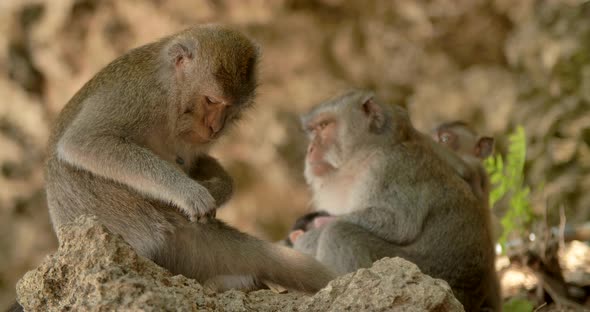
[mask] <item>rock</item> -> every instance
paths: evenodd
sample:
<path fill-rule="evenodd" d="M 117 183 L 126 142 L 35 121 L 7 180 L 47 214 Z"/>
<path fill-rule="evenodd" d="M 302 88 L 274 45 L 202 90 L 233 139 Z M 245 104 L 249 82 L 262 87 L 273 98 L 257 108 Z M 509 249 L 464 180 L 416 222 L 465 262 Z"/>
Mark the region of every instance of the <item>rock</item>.
<path fill-rule="evenodd" d="M 568 282 L 578 285 L 586 285 L 590 286 L 590 256 L 590 246 L 584 242 L 575 240 L 566 244 L 565 247 L 558 251 L 559 261 L 563 269 L 564 278 Z"/>
<path fill-rule="evenodd" d="M 344 310 L 369 311 L 463 311 L 462 306 L 453 296 L 450 288 L 446 282 L 423 275 L 415 265 L 400 258 L 379 260 L 371 269 L 362 269 L 334 280 L 324 289 L 312 297 L 296 292 L 278 294 L 265 290 L 246 293 L 238 291 L 215 293 L 205 289 L 196 281 L 180 275 L 175 276 L 149 260 L 137 255 L 120 236 L 112 234 L 93 218 L 83 217 L 70 224 L 61 228 L 58 233 L 61 243 L 57 252 L 47 257 L 39 267 L 27 273 L 17 284 L 17 299 L 26 310 L 37 311 L 79 310 L 96 311 L 126 310 L 143 311 L 175 310 L 180 311 L 337 311 Z"/>
<path fill-rule="evenodd" d="M 356 272 L 345 275 L 331 282 L 328 286 L 306 301 L 301 307 L 301 311 L 463 311 L 462 306 L 452 294 L 451 288 L 445 281 L 433 278 L 420 272 L 416 265 L 401 258 L 384 258 L 375 262 L 370 269 L 361 269 Z"/>

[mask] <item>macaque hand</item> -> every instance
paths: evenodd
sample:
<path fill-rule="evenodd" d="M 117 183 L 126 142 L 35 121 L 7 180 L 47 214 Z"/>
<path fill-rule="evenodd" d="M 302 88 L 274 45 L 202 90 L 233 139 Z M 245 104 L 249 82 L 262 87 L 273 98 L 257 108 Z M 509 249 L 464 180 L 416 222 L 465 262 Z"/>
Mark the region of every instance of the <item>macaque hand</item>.
<path fill-rule="evenodd" d="M 296 230 L 289 233 L 289 238 L 293 244 L 297 240 L 299 236 L 305 233 L 303 230 Z"/>
<path fill-rule="evenodd" d="M 216 202 L 210 193 L 204 186 L 194 183 L 191 191 L 186 190 L 184 203 L 181 207 L 182 210 L 191 222 L 199 221 L 200 222 L 205 222 L 213 216 L 215 216 L 215 211 L 217 208 Z"/>

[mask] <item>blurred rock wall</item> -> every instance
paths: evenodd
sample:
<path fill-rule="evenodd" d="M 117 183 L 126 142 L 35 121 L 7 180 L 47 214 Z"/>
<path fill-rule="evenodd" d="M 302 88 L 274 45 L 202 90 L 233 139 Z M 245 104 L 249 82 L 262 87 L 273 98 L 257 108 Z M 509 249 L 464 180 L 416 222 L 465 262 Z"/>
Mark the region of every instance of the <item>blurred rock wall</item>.
<path fill-rule="evenodd" d="M 505 134 L 519 124 L 524 125 L 529 138 L 528 181 L 535 190 L 536 208 L 555 216 L 559 206 L 565 207 L 570 221 L 588 220 L 590 214 L 590 178 L 590 2 L 578 0 L 505 0 L 353 1 L 331 0 L 163 1 L 123 0 L 1 0 L 0 9 L 0 308 L 13 298 L 15 281 L 28 269 L 38 264 L 56 245 L 45 205 L 42 169 L 47 138 L 52 120 L 71 96 L 98 70 L 126 50 L 196 23 L 218 22 L 232 24 L 252 36 L 262 46 L 261 83 L 256 106 L 233 133 L 218 144 L 215 153 L 236 179 L 238 191 L 234 199 L 220 213 L 220 217 L 243 230 L 267 239 L 280 239 L 295 217 L 308 209 L 309 197 L 301 175 L 305 141 L 298 124 L 297 114 L 345 88 L 353 86 L 374 89 L 382 98 L 408 107 L 417 126 L 426 131 L 442 120 L 463 119 L 472 123 L 483 133 L 497 136 L 500 152 L 505 146 Z"/>

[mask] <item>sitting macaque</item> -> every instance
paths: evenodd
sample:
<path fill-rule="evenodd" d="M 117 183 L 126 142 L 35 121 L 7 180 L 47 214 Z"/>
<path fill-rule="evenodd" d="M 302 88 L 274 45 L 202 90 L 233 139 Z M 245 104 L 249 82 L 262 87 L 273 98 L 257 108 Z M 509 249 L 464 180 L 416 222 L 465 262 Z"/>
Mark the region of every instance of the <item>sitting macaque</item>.
<path fill-rule="evenodd" d="M 325 286 L 335 275 L 313 258 L 291 249 L 266 242 L 241 232 L 214 218 L 215 210 L 231 197 L 233 186 L 232 179 L 218 162 L 208 154 L 211 147 L 253 102 L 257 81 L 258 48 L 249 38 L 237 31 L 217 25 L 206 25 L 191 28 L 131 50 L 104 67 L 74 95 L 57 118 L 51 137 L 46 171 L 48 208 L 55 229 L 83 215 L 93 215 L 112 232 L 121 235 L 139 255 L 146 257 L 175 274 L 182 274 L 220 292 L 229 288 L 256 289 L 261 281 L 268 281 L 289 288 L 312 293 Z"/>
<path fill-rule="evenodd" d="M 479 199 L 459 172 L 468 171 L 467 165 L 455 153 L 413 128 L 406 110 L 398 106 L 385 105 L 377 101 L 371 92 L 351 91 L 319 105 L 301 119 L 310 139 L 305 162 L 305 177 L 312 190 L 314 208 L 328 213 L 334 218 L 318 227 L 314 227 L 294 238 L 294 248 L 311 255 L 338 273 L 343 274 L 371 266 L 373 262 L 384 257 L 401 257 L 414 263 L 426 274 L 447 281 L 467 311 L 478 311 L 483 309 L 500 310 L 500 299 L 494 264 L 495 257 L 488 217 L 480 207 Z"/>
<path fill-rule="evenodd" d="M 491 137 L 478 137 L 477 133 L 465 123 L 461 121 L 454 121 L 456 122 L 444 123 L 435 128 L 432 135 L 433 140 L 448 148 L 453 152 L 434 146 L 435 153 L 448 163 L 471 187 L 473 192 L 481 202 L 486 211 L 489 206 L 488 202 L 490 187 L 489 179 L 481 163 L 483 159 L 492 154 L 494 146 L 494 139 Z M 325 211 L 320 212 L 311 212 L 297 219 L 286 240 L 286 243 L 289 247 L 303 233 L 312 228 L 321 226 L 331 221 L 333 217 L 329 216 Z"/>

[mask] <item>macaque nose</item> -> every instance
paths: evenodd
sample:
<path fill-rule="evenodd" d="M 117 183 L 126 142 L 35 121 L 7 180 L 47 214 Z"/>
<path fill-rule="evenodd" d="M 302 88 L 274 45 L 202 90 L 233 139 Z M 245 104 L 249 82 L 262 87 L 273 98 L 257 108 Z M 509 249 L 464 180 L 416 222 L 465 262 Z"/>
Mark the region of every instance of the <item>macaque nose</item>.
<path fill-rule="evenodd" d="M 221 129 L 223 129 L 226 117 L 226 115 L 223 111 L 216 116 L 215 117 L 209 128 L 210 128 L 211 131 L 213 135 L 218 133 Z"/>
<path fill-rule="evenodd" d="M 221 123 L 218 122 L 213 125 L 209 127 L 212 132 L 214 134 L 218 133 L 221 129 L 222 127 Z"/>

